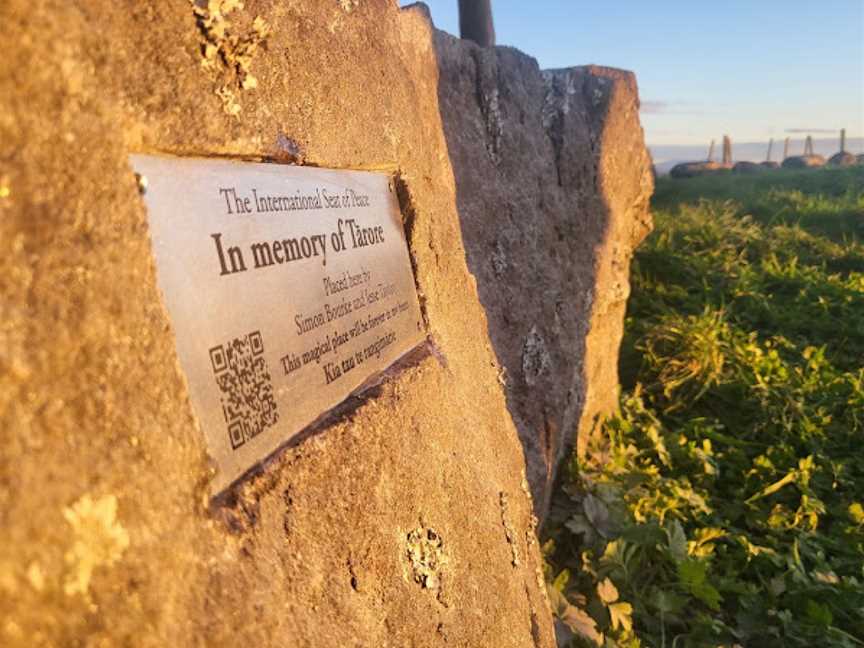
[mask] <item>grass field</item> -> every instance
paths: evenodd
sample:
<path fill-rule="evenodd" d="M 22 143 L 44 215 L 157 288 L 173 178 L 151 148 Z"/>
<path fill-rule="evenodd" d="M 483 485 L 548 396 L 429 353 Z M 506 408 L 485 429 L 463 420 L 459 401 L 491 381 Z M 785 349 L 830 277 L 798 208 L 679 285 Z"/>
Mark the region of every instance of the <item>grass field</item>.
<path fill-rule="evenodd" d="M 692 646 L 864 646 L 864 166 L 850 169 L 719 176 L 680 181 L 660 179 L 653 202 L 655 231 L 636 255 L 621 363 L 623 390 L 620 414 L 606 423 L 604 440 L 581 464 L 574 459 L 547 523 L 545 544 L 551 595 L 568 645 L 687 647 Z"/>

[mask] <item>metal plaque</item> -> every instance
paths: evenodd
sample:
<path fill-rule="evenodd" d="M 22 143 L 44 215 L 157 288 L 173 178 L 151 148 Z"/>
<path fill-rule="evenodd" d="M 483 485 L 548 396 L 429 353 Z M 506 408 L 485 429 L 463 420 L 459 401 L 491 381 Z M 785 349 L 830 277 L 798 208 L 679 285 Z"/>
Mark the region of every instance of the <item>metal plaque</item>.
<path fill-rule="evenodd" d="M 188 381 L 191 398 L 217 470 L 213 491 L 221 490 L 423 341 L 425 336 L 395 188 L 389 174 L 204 159 L 133 155 L 130 161 L 139 178 L 148 215 L 159 286 L 176 335 L 177 352 Z"/>

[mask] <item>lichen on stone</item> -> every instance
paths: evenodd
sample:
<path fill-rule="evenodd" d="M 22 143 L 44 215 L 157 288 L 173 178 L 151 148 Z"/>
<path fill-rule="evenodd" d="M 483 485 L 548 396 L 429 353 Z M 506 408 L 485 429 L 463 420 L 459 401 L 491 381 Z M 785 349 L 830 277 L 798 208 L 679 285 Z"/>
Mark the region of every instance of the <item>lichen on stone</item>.
<path fill-rule="evenodd" d="M 241 24 L 234 22 L 228 17 L 231 13 L 244 8 L 243 0 L 190 0 L 199 28 L 204 39 L 202 47 L 202 66 L 208 69 L 222 69 L 228 73 L 229 80 L 215 92 L 222 100 L 225 113 L 237 117 L 241 111 L 241 104 L 233 90 L 248 90 L 257 87 L 258 81 L 251 71 L 252 62 L 257 51 L 264 46 L 271 30 L 267 22 L 260 16 L 255 17 L 248 29 L 244 30 Z"/>
<path fill-rule="evenodd" d="M 215 92 L 217 96 L 221 99 L 223 105 L 223 109 L 225 113 L 234 117 L 238 116 L 242 109 L 242 107 L 232 89 L 227 86 L 220 86 Z"/>
<path fill-rule="evenodd" d="M 445 553 L 442 538 L 434 529 L 421 526 L 408 533 L 406 545 L 407 551 L 407 557 L 412 569 L 414 581 L 427 589 L 433 590 L 440 588 L 442 571 L 447 561 L 447 557 Z"/>
<path fill-rule="evenodd" d="M 523 345 L 522 360 L 522 366 L 524 378 L 526 382 L 529 386 L 533 386 L 536 382 L 537 378 L 548 370 L 551 363 L 551 359 L 544 340 L 534 324 L 531 329 Z"/>
<path fill-rule="evenodd" d="M 71 548 L 66 552 L 65 559 L 71 570 L 64 583 L 64 590 L 67 595 L 82 594 L 87 596 L 93 572 L 97 567 L 110 567 L 120 559 L 129 545 L 129 535 L 117 519 L 117 499 L 115 495 L 110 494 L 94 500 L 89 494 L 85 494 L 70 507 L 65 508 L 62 513 L 72 529 L 74 539 Z"/>
<path fill-rule="evenodd" d="M 491 256 L 491 262 L 495 276 L 499 278 L 504 274 L 508 266 L 508 262 L 506 252 L 501 240 L 497 240 Z"/>
<path fill-rule="evenodd" d="M 533 511 L 533 498 L 527 478 L 523 470 L 521 479 L 520 486 L 526 499 L 528 506 L 531 511 L 529 519 L 529 527 L 525 532 L 527 546 L 533 546 L 536 541 L 536 532 L 539 525 L 539 520 Z"/>
<path fill-rule="evenodd" d="M 503 119 L 500 108 L 499 91 L 497 88 L 493 88 L 490 93 L 482 95 L 481 107 L 486 123 L 487 139 L 486 148 L 492 162 L 497 165 L 501 162 L 501 142 L 504 132 Z"/>
<path fill-rule="evenodd" d="M 520 565 L 520 558 L 519 549 L 517 545 L 517 533 L 510 519 L 509 508 L 509 501 L 506 492 L 499 492 L 499 501 L 502 523 L 505 533 L 506 539 L 511 550 L 511 563 L 515 567 Z"/>
<path fill-rule="evenodd" d="M 576 89 L 574 75 L 568 70 L 546 70 L 541 73 L 545 88 L 543 107 L 541 113 L 541 119 L 544 129 L 550 130 L 556 121 L 560 121 L 561 117 L 569 114 L 571 107 L 571 101 L 575 101 Z"/>

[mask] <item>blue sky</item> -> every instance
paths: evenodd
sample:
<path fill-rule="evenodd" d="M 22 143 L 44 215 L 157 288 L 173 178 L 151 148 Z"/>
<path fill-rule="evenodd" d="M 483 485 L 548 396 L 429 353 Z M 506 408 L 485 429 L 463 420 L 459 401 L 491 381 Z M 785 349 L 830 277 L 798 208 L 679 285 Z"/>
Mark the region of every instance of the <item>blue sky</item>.
<path fill-rule="evenodd" d="M 600 0 L 493 0 L 498 45 L 513 45 L 536 58 L 543 69 L 594 63 L 636 71 L 643 105 L 642 118 L 648 144 L 701 144 L 727 133 L 740 142 L 804 136 L 790 131 L 803 130 L 817 137 L 829 137 L 845 126 L 849 136 L 864 136 L 864 0 L 728 0 L 709 2 L 702 0 L 622 0 L 611 2 Z M 437 27 L 458 35 L 457 0 L 427 0 Z"/>

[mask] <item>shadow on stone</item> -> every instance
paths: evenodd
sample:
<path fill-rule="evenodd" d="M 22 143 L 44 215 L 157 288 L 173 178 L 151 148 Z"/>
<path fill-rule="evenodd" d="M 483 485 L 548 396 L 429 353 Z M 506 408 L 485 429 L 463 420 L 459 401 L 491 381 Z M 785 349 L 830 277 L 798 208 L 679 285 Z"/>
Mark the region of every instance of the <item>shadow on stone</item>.
<path fill-rule="evenodd" d="M 583 452 L 599 417 L 616 409 L 618 393 L 618 355 L 629 288 L 628 275 L 632 251 L 651 229 L 647 206 L 653 186 L 650 161 L 638 119 L 638 99 L 635 78 L 627 72 L 593 66 L 541 71 L 534 59 L 508 47 L 484 48 L 437 31 L 436 44 L 440 73 L 438 92 L 441 116 L 456 183 L 458 211 L 469 269 L 475 277 L 511 413 L 522 444 L 535 507 L 541 518 L 547 510 L 558 464 L 576 443 Z"/>

